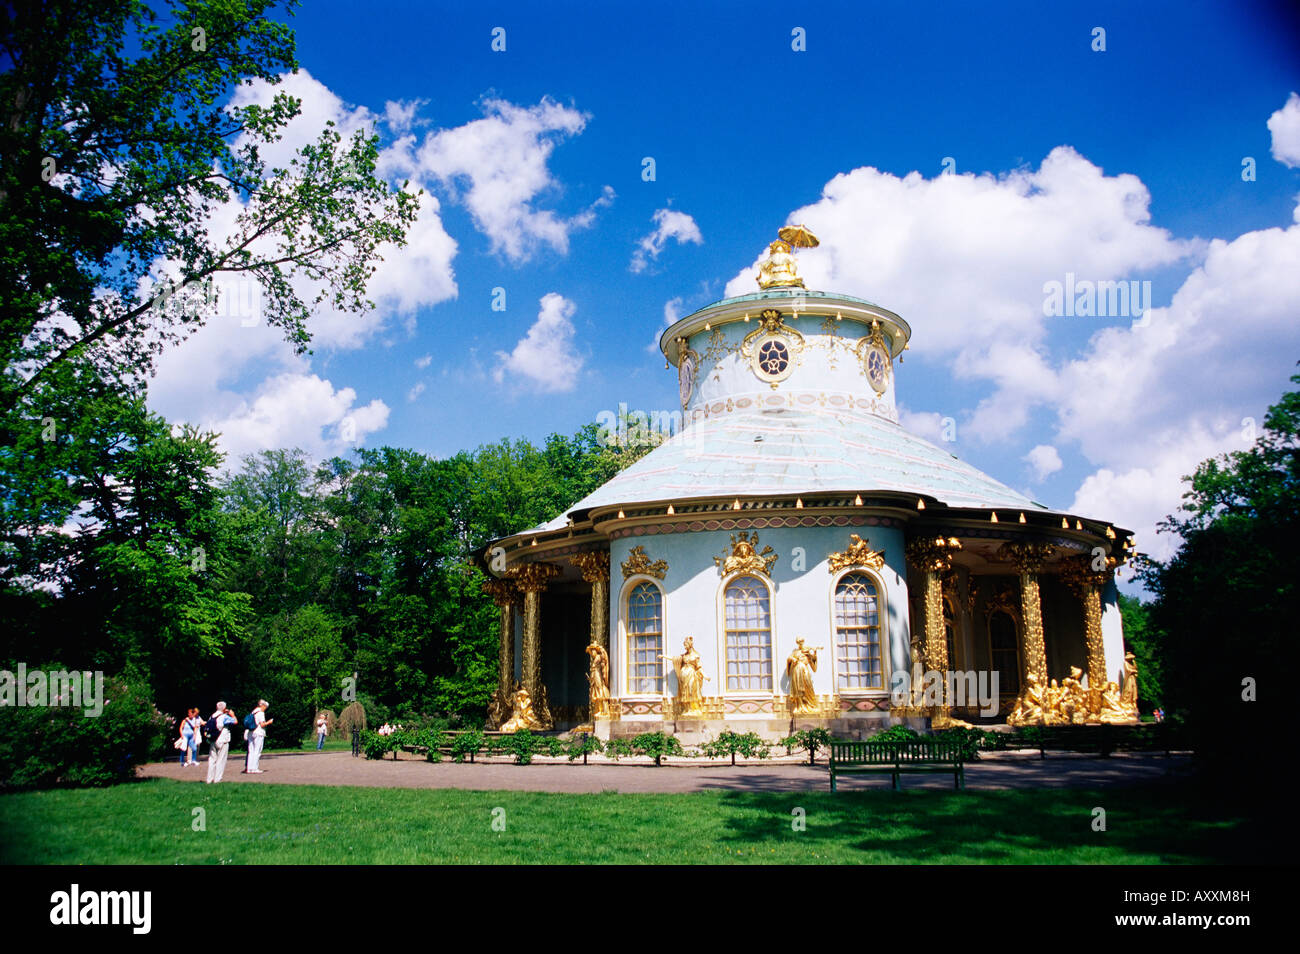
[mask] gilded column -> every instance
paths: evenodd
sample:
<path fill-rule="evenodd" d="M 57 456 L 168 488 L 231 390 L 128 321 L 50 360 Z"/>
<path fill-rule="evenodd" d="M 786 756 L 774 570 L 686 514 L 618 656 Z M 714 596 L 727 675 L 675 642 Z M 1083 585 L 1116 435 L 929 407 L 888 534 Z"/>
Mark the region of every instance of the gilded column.
<path fill-rule="evenodd" d="M 609 602 L 610 556 L 608 552 L 597 551 L 576 554 L 570 558 L 570 562 L 581 570 L 584 581 L 592 584 L 589 645 L 599 645 L 607 654 L 609 650 Z"/>
<path fill-rule="evenodd" d="M 513 656 L 514 644 L 513 609 L 519 600 L 519 592 L 509 580 L 491 579 L 484 582 L 483 591 L 491 597 L 499 609 L 499 674 L 497 690 L 488 707 L 488 727 L 494 729 L 511 716 L 514 666 Z"/>
<path fill-rule="evenodd" d="M 1026 677 L 1032 675 L 1040 688 L 1047 685 L 1047 674 L 1044 630 L 1042 620 L 1038 575 L 1047 559 L 1054 554 L 1055 548 L 1049 544 L 1027 541 L 1016 541 L 1003 544 L 998 551 L 1002 558 L 1012 563 L 1019 575 L 1020 593 L 1022 654 L 1024 661 Z"/>
<path fill-rule="evenodd" d="M 941 719 L 946 717 L 948 707 L 946 674 L 949 664 L 947 653 L 942 606 L 942 575 L 952 569 L 952 555 L 961 549 L 961 543 L 956 537 L 918 537 L 908 542 L 906 549 L 908 562 L 922 574 L 923 585 L 924 663 L 928 670 L 943 674 L 942 704 L 937 714 Z"/>
<path fill-rule="evenodd" d="M 1062 563 L 1061 578 L 1073 591 L 1082 603 L 1090 701 L 1093 713 L 1099 711 L 1102 693 L 1108 681 L 1107 661 L 1105 657 L 1102 630 L 1102 589 L 1111 579 L 1117 562 L 1114 557 L 1106 557 L 1102 570 L 1095 570 L 1095 559 L 1086 555 L 1072 558 Z"/>
<path fill-rule="evenodd" d="M 523 688 L 528 692 L 535 713 L 543 728 L 551 728 L 553 724 L 545 688 L 541 679 L 540 602 L 541 593 L 561 571 L 557 565 L 541 562 L 536 562 L 509 569 L 508 574 L 523 595 L 524 625 L 521 666 Z"/>

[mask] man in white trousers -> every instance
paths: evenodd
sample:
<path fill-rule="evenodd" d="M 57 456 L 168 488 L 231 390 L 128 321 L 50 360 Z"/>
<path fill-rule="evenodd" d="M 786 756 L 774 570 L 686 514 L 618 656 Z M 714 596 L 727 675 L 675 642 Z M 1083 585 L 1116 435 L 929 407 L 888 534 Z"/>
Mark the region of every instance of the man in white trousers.
<path fill-rule="evenodd" d="M 270 704 L 265 700 L 260 700 L 253 713 L 256 727 L 252 732 L 249 739 L 247 774 L 260 774 L 264 773 L 259 767 L 260 758 L 266 734 L 265 726 L 271 725 L 274 720 L 266 718 L 265 713 Z"/>
<path fill-rule="evenodd" d="M 218 783 L 223 780 L 231 739 L 229 727 L 238 722 L 228 711 L 225 702 L 218 702 L 213 716 L 218 732 L 217 737 L 210 743 L 207 767 L 206 783 Z"/>

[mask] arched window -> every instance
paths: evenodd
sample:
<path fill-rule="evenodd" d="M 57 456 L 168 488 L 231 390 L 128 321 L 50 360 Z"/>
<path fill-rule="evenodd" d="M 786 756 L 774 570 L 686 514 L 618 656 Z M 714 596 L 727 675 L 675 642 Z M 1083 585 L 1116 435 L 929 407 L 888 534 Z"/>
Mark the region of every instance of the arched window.
<path fill-rule="evenodd" d="M 864 573 L 849 573 L 838 581 L 834 597 L 837 689 L 884 689 L 882 662 L 882 644 L 878 587 L 874 580 Z"/>
<path fill-rule="evenodd" d="M 733 580 L 727 585 L 724 596 L 725 618 L 726 692 L 771 692 L 773 687 L 772 643 L 769 590 L 757 577 L 743 576 Z"/>
<path fill-rule="evenodd" d="M 989 616 L 988 623 L 991 668 L 999 673 L 999 695 L 1017 695 L 1020 689 L 1020 669 L 1016 623 L 1010 614 L 1004 611 L 995 611 Z"/>
<path fill-rule="evenodd" d="M 659 657 L 663 650 L 663 630 L 662 593 L 656 585 L 647 581 L 639 583 L 628 593 L 626 614 L 628 674 L 629 692 L 636 694 L 661 694 L 663 690 L 663 664 Z"/>

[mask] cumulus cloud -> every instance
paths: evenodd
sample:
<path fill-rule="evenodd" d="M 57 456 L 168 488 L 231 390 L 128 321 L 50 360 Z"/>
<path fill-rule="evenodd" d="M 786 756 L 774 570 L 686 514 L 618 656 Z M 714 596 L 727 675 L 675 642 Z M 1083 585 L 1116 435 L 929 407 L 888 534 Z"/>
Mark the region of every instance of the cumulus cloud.
<path fill-rule="evenodd" d="M 589 116 L 544 97 L 537 106 L 523 107 L 495 98 L 483 102 L 484 118 L 431 134 L 410 153 L 410 162 L 416 173 L 434 178 L 468 209 L 477 227 L 490 239 L 491 248 L 517 263 L 529 259 L 540 246 L 548 246 L 562 254 L 567 253 L 570 233 L 593 224 L 596 210 L 613 201 L 613 190 L 607 186 L 589 208 L 567 219 L 550 209 L 538 209 L 535 204 L 541 194 L 558 191 L 559 185 L 549 169 L 549 159 L 556 145 L 582 132 Z"/>
<path fill-rule="evenodd" d="M 507 381 L 528 386 L 534 390 L 545 393 L 566 392 L 574 389 L 584 361 L 575 348 L 575 329 L 570 319 L 576 311 L 574 303 L 553 291 L 541 298 L 538 318 L 510 353 L 496 352 L 499 364 L 493 375 L 498 384 Z"/>
<path fill-rule="evenodd" d="M 357 395 L 353 388 L 336 389 L 330 382 L 315 375 L 287 373 L 268 378 L 250 400 L 242 402 L 223 418 L 212 422 L 212 428 L 221 434 L 221 445 L 228 454 L 228 467 L 244 455 L 269 448 L 300 447 L 313 457 L 319 459 L 342 453 L 363 443 L 367 435 L 387 426 L 389 408 L 378 398 L 361 407 L 355 406 Z"/>
<path fill-rule="evenodd" d="M 669 240 L 674 240 L 681 244 L 690 243 L 703 244 L 702 233 L 691 215 L 665 207 L 656 211 L 652 217 L 655 226 L 654 230 L 639 240 L 638 246 L 631 259 L 630 270 L 635 273 L 641 273 L 657 258 Z"/>
<path fill-rule="evenodd" d="M 1023 458 L 1029 464 L 1034 475 L 1035 481 L 1041 481 L 1052 474 L 1062 469 L 1063 463 L 1056 448 L 1050 445 L 1040 444 L 1031 449 Z"/>
<path fill-rule="evenodd" d="M 797 254 L 807 286 L 856 294 L 897 311 L 913 326 L 912 349 L 949 370 L 965 390 L 984 390 L 959 424 L 959 433 L 1023 457 L 1038 481 L 1064 469 L 1060 454 L 1068 448 L 1086 463 L 1070 511 L 1110 520 L 1136 532 L 1139 547 L 1160 557 L 1172 552 L 1177 542 L 1155 534 L 1156 524 L 1180 506 L 1184 477 L 1206 458 L 1245 446 L 1242 419 L 1259 419 L 1287 386 L 1300 346 L 1300 224 L 1245 233 L 1229 240 L 1178 238 L 1151 223 L 1149 190 L 1133 174 L 1107 174 L 1072 149 L 1059 146 L 1038 167 L 1001 175 L 894 176 L 866 167 L 832 178 L 816 203 L 791 211 L 788 222 L 807 222 L 823 244 Z M 1142 271 L 1182 264 L 1190 271 L 1166 307 L 1149 307 L 1141 318 L 1061 318 L 1044 315 L 1048 282 L 1129 280 Z M 1295 95 L 1268 121 L 1278 159 L 1300 159 L 1300 96 Z M 902 425 L 934 440 L 942 419 L 933 409 L 902 409 Z M 728 296 L 753 291 L 757 261 L 727 284 Z M 1080 342 L 1081 322 L 1091 322 L 1092 335 Z M 1037 433 L 1028 441 L 1022 435 L 1032 422 Z"/>
<path fill-rule="evenodd" d="M 659 349 L 659 340 L 662 333 L 681 318 L 681 307 L 683 303 L 683 298 L 679 296 L 671 299 L 664 304 L 663 313 L 663 321 L 645 348 L 648 353 L 656 353 Z"/>
<path fill-rule="evenodd" d="M 1271 115 L 1267 123 L 1272 139 L 1271 151 L 1273 158 L 1292 168 L 1300 167 L 1300 94 L 1292 92 L 1284 106 Z"/>

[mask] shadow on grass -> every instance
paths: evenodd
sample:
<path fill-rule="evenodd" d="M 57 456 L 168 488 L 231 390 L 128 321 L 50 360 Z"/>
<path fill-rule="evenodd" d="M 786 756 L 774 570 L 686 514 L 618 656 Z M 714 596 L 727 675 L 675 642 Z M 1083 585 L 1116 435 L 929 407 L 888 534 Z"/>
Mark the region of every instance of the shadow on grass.
<path fill-rule="evenodd" d="M 809 860 L 849 849 L 865 862 L 1091 864 L 1250 864 L 1282 862 L 1283 850 L 1269 834 L 1269 826 L 1254 816 L 1239 800 L 1225 801 L 1221 790 L 1202 784 L 1126 786 L 1101 790 L 1068 789 L 966 792 L 927 790 L 892 792 L 886 779 L 884 790 L 827 792 L 720 791 L 727 812 L 720 840 L 746 848 L 798 844 Z M 1105 831 L 1094 830 L 1096 808 L 1105 810 Z M 791 824 L 802 816 L 803 831 Z"/>

